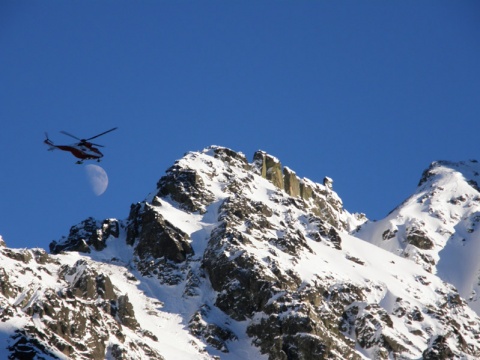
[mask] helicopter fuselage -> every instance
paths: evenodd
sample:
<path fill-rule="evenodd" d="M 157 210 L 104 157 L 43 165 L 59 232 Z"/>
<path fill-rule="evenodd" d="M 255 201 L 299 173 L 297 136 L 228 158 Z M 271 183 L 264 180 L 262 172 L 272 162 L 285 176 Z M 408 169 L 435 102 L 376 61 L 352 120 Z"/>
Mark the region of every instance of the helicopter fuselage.
<path fill-rule="evenodd" d="M 103 157 L 103 154 L 95 147 L 91 144 L 87 142 L 81 144 L 63 145 L 56 145 L 50 140 L 48 139 L 43 142 L 50 146 L 50 150 L 58 149 L 64 151 L 68 151 L 74 156 L 82 160 L 97 159 L 97 160 Z"/>

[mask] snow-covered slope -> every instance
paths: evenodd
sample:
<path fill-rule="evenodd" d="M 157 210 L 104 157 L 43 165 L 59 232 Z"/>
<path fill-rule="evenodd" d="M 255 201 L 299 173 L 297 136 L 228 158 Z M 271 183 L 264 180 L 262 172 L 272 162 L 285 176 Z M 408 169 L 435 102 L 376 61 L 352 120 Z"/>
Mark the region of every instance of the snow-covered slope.
<path fill-rule="evenodd" d="M 480 225 L 480 163 L 473 161 L 455 163 L 444 161 L 435 162 L 424 172 L 417 190 L 414 194 L 381 221 L 365 223 L 355 235 L 378 246 L 404 257 L 410 258 L 445 281 L 453 284 L 476 311 L 480 314 L 480 303 L 478 299 L 480 288 Z"/>
<path fill-rule="evenodd" d="M 480 357 L 480 319 L 459 295 L 454 287 L 410 260 L 350 235 L 350 231 L 367 221 L 363 216 L 347 213 L 327 177 L 322 184 L 298 178 L 292 170 L 283 167 L 277 158 L 258 151 L 250 164 L 242 154 L 226 148 L 211 147 L 202 151 L 189 153 L 173 165 L 159 181 L 156 189 L 142 202 L 132 205 L 129 217 L 123 220 L 109 219 L 101 221 L 90 218 L 72 228 L 68 236 L 51 244 L 51 256 L 38 249 L 24 250 L 0 249 L 0 262 L 4 270 L 0 275 L 0 340 L 6 345 L 5 358 L 10 354 L 31 358 L 114 359 L 323 359 L 456 358 L 473 359 Z"/>

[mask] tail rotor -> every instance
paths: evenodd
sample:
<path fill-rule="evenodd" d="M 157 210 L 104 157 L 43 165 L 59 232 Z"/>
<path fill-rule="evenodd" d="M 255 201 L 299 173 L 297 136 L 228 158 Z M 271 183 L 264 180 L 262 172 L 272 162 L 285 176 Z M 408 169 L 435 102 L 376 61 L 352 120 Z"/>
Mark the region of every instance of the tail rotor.
<path fill-rule="evenodd" d="M 48 150 L 51 151 L 55 149 L 55 147 L 52 141 L 49 139 L 48 134 L 49 133 L 45 132 L 46 139 L 44 141 L 45 144 L 49 146 Z"/>

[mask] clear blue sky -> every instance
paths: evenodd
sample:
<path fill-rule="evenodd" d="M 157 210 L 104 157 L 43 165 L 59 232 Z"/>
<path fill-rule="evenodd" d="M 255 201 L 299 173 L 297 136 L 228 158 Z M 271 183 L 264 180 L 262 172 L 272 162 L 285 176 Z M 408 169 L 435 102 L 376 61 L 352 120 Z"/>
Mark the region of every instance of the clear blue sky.
<path fill-rule="evenodd" d="M 217 144 L 242 152 L 250 159 L 258 148 L 276 156 L 300 176 L 319 182 L 329 175 L 348 212 L 364 212 L 371 219 L 380 219 L 414 191 L 424 169 L 434 160 L 466 160 L 480 157 L 480 1 L 346 1 L 37 1 L 1 0 L 0 7 L 0 232 L 9 247 L 47 247 L 50 241 L 68 233 L 70 227 L 88 217 L 126 219 L 131 204 L 144 199 L 168 167 L 186 152 Z M 70 143 L 71 139 L 59 133 L 62 129 L 82 137 L 89 137 L 118 125 L 118 130 L 95 140 L 106 146 L 101 166 L 107 171 L 111 183 L 103 196 L 94 196 L 83 170 L 68 153 L 45 151 L 44 131 L 57 143 Z"/>

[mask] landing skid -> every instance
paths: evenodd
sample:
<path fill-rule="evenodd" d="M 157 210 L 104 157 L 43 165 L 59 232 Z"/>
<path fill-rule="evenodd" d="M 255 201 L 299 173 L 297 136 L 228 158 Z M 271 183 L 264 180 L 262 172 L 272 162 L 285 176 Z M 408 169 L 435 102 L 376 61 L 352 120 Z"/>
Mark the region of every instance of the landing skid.
<path fill-rule="evenodd" d="M 75 163 L 77 164 L 83 164 L 83 161 L 80 160 Z M 99 162 L 102 160 L 98 159 L 95 161 Z"/>

